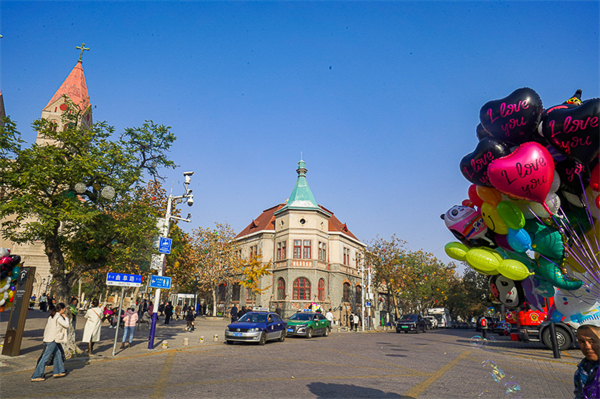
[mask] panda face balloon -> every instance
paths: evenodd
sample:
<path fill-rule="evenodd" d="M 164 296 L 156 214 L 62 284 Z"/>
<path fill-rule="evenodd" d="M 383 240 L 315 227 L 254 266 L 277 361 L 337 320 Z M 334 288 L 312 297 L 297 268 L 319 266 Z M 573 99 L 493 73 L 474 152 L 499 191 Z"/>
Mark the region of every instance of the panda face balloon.
<path fill-rule="evenodd" d="M 464 241 L 476 240 L 476 239 L 485 237 L 488 230 L 479 211 L 469 207 L 463 206 L 453 206 L 443 216 L 446 227 L 460 240 L 464 243 Z"/>
<path fill-rule="evenodd" d="M 494 297 L 509 308 L 515 308 L 522 305 L 524 298 L 524 292 L 520 281 L 515 281 L 499 274 L 500 275 L 495 275 L 490 278 L 490 288 Z"/>

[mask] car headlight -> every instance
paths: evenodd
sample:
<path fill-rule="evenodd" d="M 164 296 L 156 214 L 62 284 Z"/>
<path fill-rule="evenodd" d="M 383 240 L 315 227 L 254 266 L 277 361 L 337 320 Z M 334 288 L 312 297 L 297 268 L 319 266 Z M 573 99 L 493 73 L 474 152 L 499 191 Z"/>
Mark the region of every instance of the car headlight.
<path fill-rule="evenodd" d="M 252 328 L 248 331 L 252 332 L 255 332 L 260 331 L 260 328 L 256 327 L 254 328 Z"/>
<path fill-rule="evenodd" d="M 303 328 L 307 327 L 307 324 L 303 324 L 296 326 L 299 328 Z"/>
<path fill-rule="evenodd" d="M 226 331 L 230 331 L 229 326 L 227 326 L 225 330 Z"/>

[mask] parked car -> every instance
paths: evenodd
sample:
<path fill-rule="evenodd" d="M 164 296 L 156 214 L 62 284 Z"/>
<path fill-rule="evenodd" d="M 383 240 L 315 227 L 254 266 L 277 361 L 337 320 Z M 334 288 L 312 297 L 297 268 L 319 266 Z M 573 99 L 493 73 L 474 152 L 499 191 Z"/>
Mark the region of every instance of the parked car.
<path fill-rule="evenodd" d="M 268 340 L 278 340 L 282 343 L 285 339 L 287 334 L 286 328 L 286 324 L 277 313 L 267 312 L 248 312 L 235 322 L 228 325 L 225 330 L 225 334 L 224 343 L 231 344 L 234 342 L 256 342 L 263 346 Z"/>
<path fill-rule="evenodd" d="M 438 328 L 438 320 L 433 316 L 424 316 L 424 318 L 427 322 L 428 323 L 427 326 L 428 329 L 434 329 Z"/>
<path fill-rule="evenodd" d="M 405 315 L 397 321 L 396 328 L 396 333 L 404 332 L 408 333 L 409 331 L 413 331 L 418 333 L 420 329 L 423 333 L 426 332 L 426 323 L 425 319 L 421 315 L 413 314 L 408 314 L 410 315 Z"/>
<path fill-rule="evenodd" d="M 322 335 L 326 337 L 328 336 L 331 330 L 330 322 L 320 313 L 314 312 L 302 312 L 292 315 L 287 321 L 287 336 L 302 336 L 310 338 L 315 335 Z"/>
<path fill-rule="evenodd" d="M 494 324 L 494 326 L 492 330 L 493 332 L 503 336 L 509 336 L 512 330 L 512 325 L 509 323 L 505 321 L 501 321 L 499 322 Z"/>

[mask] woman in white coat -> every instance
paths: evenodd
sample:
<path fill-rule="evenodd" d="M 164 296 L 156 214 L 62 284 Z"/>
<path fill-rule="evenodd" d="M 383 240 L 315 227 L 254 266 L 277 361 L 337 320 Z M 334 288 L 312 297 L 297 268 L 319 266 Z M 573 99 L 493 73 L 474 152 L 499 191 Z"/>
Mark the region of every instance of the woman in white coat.
<path fill-rule="evenodd" d="M 92 307 L 88 309 L 84 317 L 86 319 L 86 323 L 84 329 L 82 343 L 88 343 L 88 353 L 91 357 L 94 343 L 100 341 L 101 329 L 102 318 L 103 310 L 99 305 L 98 299 L 94 299 L 92 302 Z"/>
<path fill-rule="evenodd" d="M 60 348 L 61 343 L 66 342 L 67 330 L 69 326 L 69 320 L 64 316 L 65 308 L 64 303 L 60 303 L 52 310 L 44 331 L 43 341 L 44 345 L 44 351 L 38 362 L 30 381 L 45 381 L 45 370 L 46 364 L 52 355 L 54 355 L 53 368 L 53 376 L 56 378 L 65 376 L 65 369 Z"/>

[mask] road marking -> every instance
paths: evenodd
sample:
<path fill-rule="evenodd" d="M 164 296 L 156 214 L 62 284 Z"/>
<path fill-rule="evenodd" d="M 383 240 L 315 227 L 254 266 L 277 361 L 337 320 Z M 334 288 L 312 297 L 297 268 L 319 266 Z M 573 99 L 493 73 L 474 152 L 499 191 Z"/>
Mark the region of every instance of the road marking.
<path fill-rule="evenodd" d="M 165 397 L 165 391 L 168 386 L 169 379 L 174 361 L 175 356 L 175 352 L 169 352 L 168 356 L 163 365 L 163 367 L 154 387 L 155 387 L 154 394 L 150 397 L 160 399 Z"/>
<path fill-rule="evenodd" d="M 462 360 L 468 356 L 472 352 L 469 350 L 460 354 L 457 358 L 450 362 L 445 365 L 437 371 L 432 374 L 429 378 L 413 387 L 404 395 L 410 397 L 417 398 L 428 388 L 436 381 L 458 364 Z"/>

